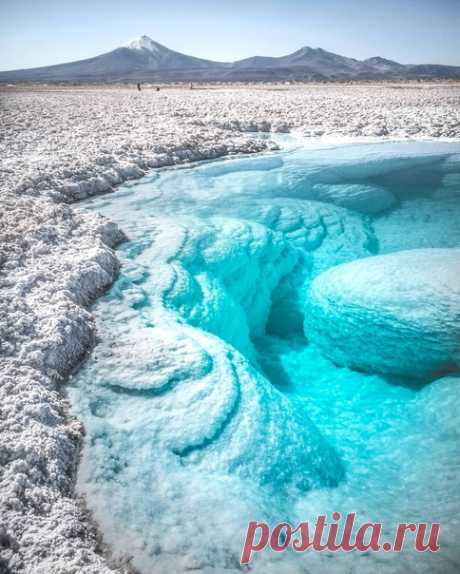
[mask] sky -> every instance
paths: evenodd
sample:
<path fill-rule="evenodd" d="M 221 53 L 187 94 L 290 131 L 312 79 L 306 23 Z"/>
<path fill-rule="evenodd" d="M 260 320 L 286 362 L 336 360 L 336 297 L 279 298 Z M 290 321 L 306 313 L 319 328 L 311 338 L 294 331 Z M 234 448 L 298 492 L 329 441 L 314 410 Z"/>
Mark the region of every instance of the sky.
<path fill-rule="evenodd" d="M 346 56 L 361 59 L 377 55 L 404 63 L 434 63 L 460 65 L 460 0 L 174 0 L 170 1 L 140 0 L 0 0 L 0 70 L 34 67 L 83 59 L 104 53 L 144 34 L 172 49 L 202 58 L 224 61 L 232 61 L 255 55 L 280 56 L 293 52 L 303 46 L 319 47 Z"/>

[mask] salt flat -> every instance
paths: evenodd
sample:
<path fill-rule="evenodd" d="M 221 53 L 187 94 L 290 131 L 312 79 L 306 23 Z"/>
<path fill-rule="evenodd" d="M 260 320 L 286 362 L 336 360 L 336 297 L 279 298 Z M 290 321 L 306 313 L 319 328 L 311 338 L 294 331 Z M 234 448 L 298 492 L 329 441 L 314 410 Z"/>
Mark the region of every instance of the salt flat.
<path fill-rule="evenodd" d="M 270 139 L 255 139 L 252 132 L 290 132 L 331 141 L 362 138 L 381 139 L 460 138 L 460 84 L 369 85 L 328 85 L 267 88 L 171 89 L 135 91 L 129 88 L 11 89 L 0 92 L 0 191 L 1 195 L 0 254 L 2 295 L 0 309 L 1 380 L 0 393 L 0 570 L 9 568 L 13 572 L 109 572 L 112 568 L 97 550 L 99 540 L 81 504 L 73 495 L 75 467 L 83 434 L 82 425 L 68 414 L 68 404 L 61 391 L 68 375 L 95 342 L 94 321 L 87 307 L 116 277 L 119 265 L 112 248 L 124 238 L 123 231 L 107 219 L 67 205 L 79 199 L 106 192 L 126 179 L 141 177 L 151 168 L 235 154 L 260 152 L 277 147 Z"/>

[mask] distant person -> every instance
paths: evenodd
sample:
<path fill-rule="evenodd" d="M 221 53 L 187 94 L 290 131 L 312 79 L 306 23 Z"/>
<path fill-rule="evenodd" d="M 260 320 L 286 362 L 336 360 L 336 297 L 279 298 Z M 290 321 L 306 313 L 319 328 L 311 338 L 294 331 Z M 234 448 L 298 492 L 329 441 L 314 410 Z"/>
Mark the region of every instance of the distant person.
<path fill-rule="evenodd" d="M 157 86 L 156 89 L 157 93 L 158 92 L 160 91 L 160 87 Z"/>
<path fill-rule="evenodd" d="M 193 88 L 193 84 L 191 81 L 190 86 L 191 91 Z"/>
<path fill-rule="evenodd" d="M 141 91 L 141 83 L 138 82 L 137 85 L 137 90 L 140 91 Z"/>

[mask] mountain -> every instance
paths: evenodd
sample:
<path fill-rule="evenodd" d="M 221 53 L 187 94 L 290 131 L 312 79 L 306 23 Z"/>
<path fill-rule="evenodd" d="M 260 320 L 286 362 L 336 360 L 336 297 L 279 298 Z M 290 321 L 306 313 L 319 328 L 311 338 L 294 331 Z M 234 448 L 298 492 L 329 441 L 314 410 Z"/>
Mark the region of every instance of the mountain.
<path fill-rule="evenodd" d="M 400 63 L 377 56 L 378 57 L 373 57 L 363 60 L 362 63 L 372 68 L 376 71 L 383 73 L 390 73 L 403 74 L 406 67 Z"/>
<path fill-rule="evenodd" d="M 173 51 L 145 36 L 142 37 L 114 50 L 95 57 L 79 61 L 44 67 L 6 72 L 0 72 L 0 81 L 103 81 L 144 80 L 151 77 L 156 77 L 160 71 L 165 72 L 172 70 L 182 71 L 191 70 L 212 70 L 226 65 L 189 56 Z"/>
<path fill-rule="evenodd" d="M 142 59 L 144 63 L 144 69 L 152 70 L 185 69 L 219 68 L 226 65 L 221 63 L 211 61 L 190 56 L 171 50 L 148 37 L 144 35 L 137 39 L 127 44 L 124 49 L 135 55 L 138 59 Z"/>
<path fill-rule="evenodd" d="M 269 81 L 296 80 L 411 79 L 460 78 L 460 67 L 437 65 L 405 65 L 379 57 L 373 57 L 362 61 L 338 55 L 319 48 L 304 47 L 288 55 L 279 57 L 269 57 L 257 56 L 230 63 L 213 61 L 189 56 L 172 50 L 154 41 L 146 35 L 114 50 L 95 57 L 79 61 L 38 68 L 0 72 L 0 82 L 48 81 L 95 82 L 142 81 Z"/>
<path fill-rule="evenodd" d="M 346 70 L 353 71 L 359 69 L 361 62 L 328 52 L 320 48 L 314 49 L 310 47 L 306 46 L 291 54 L 277 58 L 255 57 L 239 61 L 234 63 L 234 68 L 288 68 L 301 67 L 308 68 L 322 74 L 340 73 Z"/>

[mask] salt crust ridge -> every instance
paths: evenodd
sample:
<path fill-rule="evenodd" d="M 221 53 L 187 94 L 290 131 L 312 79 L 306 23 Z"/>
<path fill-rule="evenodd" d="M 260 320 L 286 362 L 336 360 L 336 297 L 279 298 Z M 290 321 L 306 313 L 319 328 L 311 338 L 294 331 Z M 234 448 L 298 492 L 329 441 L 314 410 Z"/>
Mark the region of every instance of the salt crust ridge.
<path fill-rule="evenodd" d="M 0 398 L 0 570 L 20 573 L 107 573 L 114 570 L 96 550 L 98 538 L 81 505 L 73 496 L 74 469 L 83 432 L 81 424 L 69 417 L 62 387 L 68 373 L 94 344 L 94 324 L 88 306 L 117 276 L 118 263 L 112 248 L 123 239 L 123 233 L 114 224 L 101 217 L 70 208 L 64 204 L 107 191 L 127 179 L 140 177 L 150 168 L 238 153 L 252 153 L 274 148 L 270 141 L 255 140 L 242 131 L 295 131 L 304 136 L 339 138 L 376 137 L 403 138 L 460 137 L 460 91 L 458 86 L 401 87 L 359 85 L 353 86 L 316 86 L 279 92 L 258 89 L 155 93 L 145 91 L 140 94 L 124 89 L 41 91 L 17 91 L 0 94 L 2 137 L 0 142 L 1 196 L 0 250 L 2 301 L 0 312 L 1 375 Z"/>
<path fill-rule="evenodd" d="M 339 265 L 319 275 L 311 284 L 305 318 L 305 334 L 330 358 L 338 364 L 370 372 L 411 377 L 433 377 L 449 370 L 457 370 L 460 366 L 460 291 L 458 278 L 460 274 L 460 249 L 410 249 L 409 250 L 366 258 Z"/>

